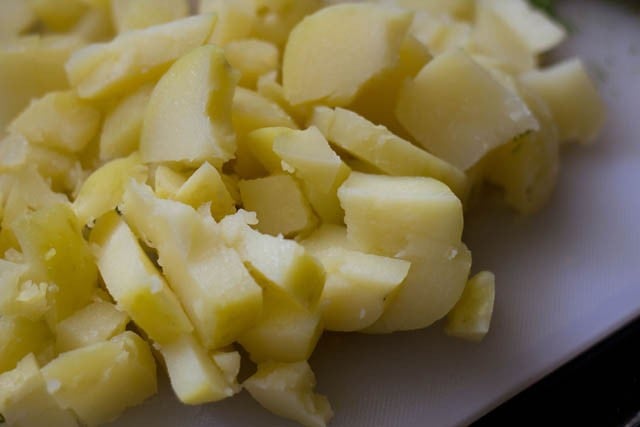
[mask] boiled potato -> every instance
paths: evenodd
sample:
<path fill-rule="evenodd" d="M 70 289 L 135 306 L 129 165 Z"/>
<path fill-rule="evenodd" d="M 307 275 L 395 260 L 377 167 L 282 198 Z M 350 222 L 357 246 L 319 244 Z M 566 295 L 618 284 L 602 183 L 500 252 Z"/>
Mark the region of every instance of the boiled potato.
<path fill-rule="evenodd" d="M 149 81 L 153 81 L 174 61 L 183 55 L 206 42 L 215 25 L 216 19 L 215 15 L 201 15 L 122 34 L 109 42 L 90 45 L 73 53 L 65 66 L 69 81 L 80 97 L 90 99 L 103 98 L 120 94 Z"/>
<path fill-rule="evenodd" d="M 132 332 L 127 331 L 111 339 L 64 353 L 43 367 L 41 371 L 47 383 L 47 389 L 63 409 L 71 409 L 83 423 L 94 425 L 111 421 L 116 418 L 128 407 L 138 405 L 157 392 L 156 365 L 148 344 L 137 335 Z"/>
<path fill-rule="evenodd" d="M 178 60 L 164 75 L 153 90 L 145 113 L 140 142 L 140 153 L 144 162 L 182 162 L 188 165 L 198 165 L 207 160 L 217 167 L 234 157 L 236 143 L 231 121 L 231 106 L 238 75 L 230 68 L 221 49 L 211 44 L 196 49 Z M 174 142 L 181 141 L 181 145 Z"/>
<path fill-rule="evenodd" d="M 251 36 L 257 18 L 253 0 L 200 0 L 198 10 L 199 14 L 216 13 L 218 17 L 218 22 L 208 42 L 221 46 L 224 46 L 231 41 L 247 38 Z"/>
<path fill-rule="evenodd" d="M 151 339 L 161 344 L 171 342 L 193 331 L 193 327 L 175 294 L 141 248 L 135 236 L 126 223 L 115 214 L 111 213 L 101 218 L 91 232 L 91 243 L 96 246 L 95 253 L 98 267 L 107 289 L 116 302 Z"/>
<path fill-rule="evenodd" d="M 278 80 L 278 72 L 271 72 L 260 76 L 256 84 L 258 93 L 270 100 L 276 103 L 292 117 L 298 125 L 305 124 L 307 121 L 311 113 L 311 106 L 303 104 L 299 105 L 293 105 L 286 99 L 282 85 Z"/>
<path fill-rule="evenodd" d="M 250 88 L 254 88 L 259 77 L 264 74 L 278 69 L 279 63 L 279 52 L 278 47 L 271 43 L 258 39 L 242 39 L 240 40 L 230 41 L 225 47 L 225 55 L 231 66 L 240 71 L 241 76 L 239 81 L 239 85 Z"/>
<path fill-rule="evenodd" d="M 198 341 L 192 335 L 184 335 L 169 343 L 161 345 L 160 350 L 166 365 L 173 390 L 180 401 L 187 404 L 193 405 L 216 401 L 230 397 L 236 392 L 222 371 Z"/>
<path fill-rule="evenodd" d="M 212 166 L 209 163 L 205 162 L 182 184 L 175 194 L 175 199 L 196 208 L 208 203 L 210 204 L 210 211 L 215 220 L 220 220 L 226 216 L 236 212 L 235 203 L 224 182 L 219 172 Z"/>
<path fill-rule="evenodd" d="M 506 143 L 513 138 L 526 132 L 540 128 L 537 121 L 520 97 L 497 82 L 481 67 L 462 51 L 450 51 L 436 58 L 422 69 L 415 79 L 405 84 L 399 95 L 396 113 L 401 123 L 427 150 L 462 170 L 466 170 L 477 162 L 491 149 Z M 456 125 L 442 126 L 443 121 Z M 467 102 L 472 99 L 483 100 L 476 102 Z"/>
<path fill-rule="evenodd" d="M 106 341 L 123 332 L 129 321 L 129 316 L 111 303 L 104 301 L 96 301 L 77 311 L 72 315 L 56 325 L 56 343 L 57 351 L 61 353 L 83 347 L 103 341 Z"/>
<path fill-rule="evenodd" d="M 411 22 L 411 12 L 364 3 L 336 5 L 325 8 L 302 20 L 291 32 L 284 52 L 282 69 L 284 94 L 293 105 L 318 101 L 334 106 L 343 106 L 349 104 L 357 95 L 364 85 L 386 71 L 394 67 L 398 60 L 400 47 Z"/>
<path fill-rule="evenodd" d="M 377 0 L 379 3 L 392 5 L 418 11 L 426 12 L 433 15 L 445 15 L 457 18 L 458 19 L 470 19 L 473 17 L 474 7 L 474 0 Z"/>
<path fill-rule="evenodd" d="M 203 216 L 191 207 L 179 202 L 157 198 L 149 187 L 131 181 L 121 206 L 125 219 L 136 233 L 158 251 L 159 257 L 158 262 L 192 322 L 199 339 L 207 349 L 215 349 L 233 343 L 241 333 L 253 326 L 260 314 L 262 303 L 262 291 L 245 267 L 238 254 L 230 248 L 224 245 L 222 233 L 210 216 Z M 147 215 L 149 211 L 157 212 L 152 219 Z"/>
<path fill-rule="evenodd" d="M 175 199 L 178 192 L 182 186 L 186 183 L 188 176 L 184 173 L 182 173 L 164 165 L 158 165 L 153 174 L 153 185 L 156 196 L 167 199 Z"/>
<path fill-rule="evenodd" d="M 40 371 L 39 365 L 33 354 L 29 354 L 19 362 L 15 369 L 0 375 L 0 412 L 3 416 L 4 422 L 11 426 L 18 427 L 29 427 L 40 424 L 44 419 L 50 427 L 77 427 L 78 423 L 72 412 L 61 408 L 47 390 L 47 385 Z"/>
<path fill-rule="evenodd" d="M 445 328 L 445 332 L 450 335 L 474 341 L 481 341 L 489 331 L 495 298 L 495 277 L 493 273 L 484 271 L 479 273 L 470 279 L 466 285 L 462 295 L 447 317 L 447 322 Z"/>
<path fill-rule="evenodd" d="M 580 59 L 574 58 L 541 70 L 534 70 L 522 76 L 521 81 L 544 101 L 549 108 L 558 128 L 560 141 L 569 141 L 590 142 L 596 137 L 605 120 L 605 106 L 593 82 L 587 73 L 584 65 Z"/>
<path fill-rule="evenodd" d="M 333 416 L 333 412 L 328 401 L 324 396 L 314 393 L 316 383 L 315 376 L 306 362 L 288 363 L 281 363 L 267 362 L 258 365 L 258 371 L 243 384 L 249 393 L 263 406 L 277 415 L 294 420 L 308 427 L 324 427 Z"/>
<path fill-rule="evenodd" d="M 287 41 L 293 28 L 305 17 L 320 9 L 324 6 L 324 0 L 253 0 L 253 6 L 257 19 L 253 22 L 252 34 L 256 37 L 269 41 L 279 46 L 284 45 Z"/>
<path fill-rule="evenodd" d="M 31 353 L 35 354 L 42 361 L 47 362 L 52 355 L 51 353 L 54 345 L 54 337 L 52 332 L 45 321 L 41 320 L 34 321 L 21 317 L 3 315 L 0 318 L 0 373 L 14 369 L 20 361 L 26 356 Z"/>

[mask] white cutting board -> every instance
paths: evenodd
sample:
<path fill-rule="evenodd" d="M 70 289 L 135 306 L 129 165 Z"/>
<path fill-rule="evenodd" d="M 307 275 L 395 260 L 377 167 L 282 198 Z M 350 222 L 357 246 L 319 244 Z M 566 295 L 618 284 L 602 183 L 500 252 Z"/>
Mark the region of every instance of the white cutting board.
<path fill-rule="evenodd" d="M 332 334 L 324 337 L 310 362 L 318 377 L 320 391 L 328 395 L 336 413 L 332 427 L 451 426 L 467 424 L 605 337 L 640 313 L 640 93 L 640 14 L 603 0 L 565 0 L 560 11 L 574 29 L 571 39 L 560 51 L 564 56 L 576 54 L 584 58 L 598 80 L 609 108 L 609 123 L 595 146 L 572 146 L 565 150 L 559 186 L 547 209 L 532 218 L 519 218 L 498 209 L 468 219 L 466 240 L 474 254 L 474 269 L 493 269 L 497 277 L 497 296 L 492 331 L 482 344 L 472 344 L 445 337 L 440 324 L 423 331 L 382 336 Z M 185 407 L 176 402 L 165 383 L 161 394 L 144 405 L 127 412 L 114 426 L 195 427 L 294 426 L 260 408 L 245 392 L 231 400 L 198 407 Z"/>

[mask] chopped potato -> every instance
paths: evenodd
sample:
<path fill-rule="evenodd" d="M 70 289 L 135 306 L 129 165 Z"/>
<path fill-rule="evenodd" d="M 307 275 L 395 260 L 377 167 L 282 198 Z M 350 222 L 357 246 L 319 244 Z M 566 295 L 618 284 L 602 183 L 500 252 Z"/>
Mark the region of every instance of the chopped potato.
<path fill-rule="evenodd" d="M 495 277 L 493 273 L 484 271 L 471 278 L 466 285 L 463 293 L 458 302 L 448 315 L 445 330 L 447 334 L 474 341 L 481 341 L 489 331 L 495 298 Z"/>
<path fill-rule="evenodd" d="M 241 76 L 239 81 L 239 85 L 250 88 L 254 88 L 259 77 L 264 74 L 278 69 L 279 61 L 279 51 L 277 47 L 271 43 L 258 39 L 243 39 L 229 42 L 225 47 L 225 55 L 231 66 L 240 71 Z"/>
<path fill-rule="evenodd" d="M 114 25 L 118 33 L 122 33 L 133 30 L 146 28 L 156 25 L 184 18 L 189 14 L 189 0 L 110 0 Z"/>

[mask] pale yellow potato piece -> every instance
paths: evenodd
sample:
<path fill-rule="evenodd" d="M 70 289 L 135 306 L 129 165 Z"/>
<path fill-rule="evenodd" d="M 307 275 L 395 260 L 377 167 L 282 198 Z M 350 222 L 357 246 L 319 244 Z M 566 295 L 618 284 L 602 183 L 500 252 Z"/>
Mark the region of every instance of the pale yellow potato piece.
<path fill-rule="evenodd" d="M 311 102 L 321 102 L 334 106 L 343 106 L 349 104 L 357 95 L 364 85 L 387 70 L 393 68 L 398 61 L 400 47 L 411 22 L 411 13 L 397 8 L 389 8 L 373 4 L 362 3 L 329 6 L 303 19 L 291 32 L 283 55 L 283 87 L 286 98 L 294 105 Z"/>
<path fill-rule="evenodd" d="M 393 177 L 378 175 L 371 175 L 353 172 L 337 193 L 345 213 L 345 222 L 347 226 L 349 239 L 362 251 L 386 256 L 397 257 L 417 256 L 433 244 L 433 242 L 456 243 L 460 241 L 463 228 L 463 219 L 462 204 L 446 185 L 431 178 L 415 177 Z"/>
<path fill-rule="evenodd" d="M 482 7 L 490 9 L 501 22 L 509 28 L 512 37 L 518 37 L 531 52 L 538 54 L 552 49 L 562 42 L 567 37 L 566 30 L 559 24 L 540 11 L 535 9 L 526 0 L 483 0 Z"/>
<path fill-rule="evenodd" d="M 581 59 L 573 58 L 540 70 L 535 70 L 521 76 L 521 82 L 541 98 L 548 106 L 557 125 L 561 142 L 568 141 L 591 142 L 596 138 L 606 119 L 604 103 L 593 81 L 589 76 Z"/>
<path fill-rule="evenodd" d="M 329 249 L 332 249 L 336 247 L 351 250 L 355 250 L 355 245 L 349 241 L 347 234 L 347 229 L 344 225 L 326 224 L 322 224 L 321 226 L 300 242 L 310 253 L 317 254 Z"/>
<path fill-rule="evenodd" d="M 146 28 L 184 18 L 189 15 L 189 0 L 110 0 L 111 6 L 111 13 L 114 25 L 118 33 L 122 33 L 133 30 Z"/>
<path fill-rule="evenodd" d="M 73 156 L 67 153 L 63 153 L 53 149 L 29 143 L 24 136 L 17 134 L 11 134 L 0 141 L 0 172 L 4 173 L 9 172 L 16 172 L 24 169 L 28 169 L 30 165 L 34 165 L 40 174 L 51 181 L 51 186 L 58 191 L 64 191 L 73 190 L 75 185 L 73 181 L 71 171 L 74 169 L 76 161 Z"/>
<path fill-rule="evenodd" d="M 445 326 L 445 332 L 449 335 L 473 341 L 481 341 L 489 331 L 491 322 L 495 298 L 495 277 L 493 273 L 487 271 L 483 271 L 472 277 L 468 282 L 460 299 L 455 306 L 447 316 L 447 322 Z"/>
<path fill-rule="evenodd" d="M 241 391 L 241 387 L 238 381 L 238 375 L 240 371 L 242 359 L 240 353 L 237 351 L 230 351 L 221 350 L 219 351 L 215 351 L 211 353 L 211 357 L 216 365 L 220 368 L 227 382 L 231 387 L 234 393 L 237 393 Z"/>
<path fill-rule="evenodd" d="M 202 204 L 210 203 L 210 210 L 213 218 L 219 221 L 226 216 L 236 212 L 235 203 L 222 179 L 221 174 L 212 166 L 209 163 L 205 162 L 184 182 L 175 194 L 175 199 L 198 209 Z"/>
<path fill-rule="evenodd" d="M 49 349 L 54 343 L 54 336 L 44 320 L 40 320 L 34 321 L 21 317 L 8 316 L 4 315 L 0 317 L 0 373 L 14 369 L 20 360 L 31 352 L 41 359 L 45 359 L 48 357 Z"/>
<path fill-rule="evenodd" d="M 304 131 L 291 131 L 280 134 L 275 137 L 273 143 L 273 151 L 281 160 L 283 169 L 293 173 L 302 183 L 302 187 L 305 195 L 314 210 L 324 222 L 340 224 L 343 222 L 344 213 L 340 206 L 337 196 L 337 190 L 348 177 L 351 170 L 331 148 L 322 134 L 317 128 L 313 126 Z"/>
<path fill-rule="evenodd" d="M 56 325 L 56 348 L 59 353 L 65 352 L 89 345 L 108 340 L 124 331 L 126 326 L 129 322 L 129 316 L 111 303 L 104 301 L 96 301 L 79 310 L 72 315 Z"/>
<path fill-rule="evenodd" d="M 523 38 L 510 25 L 510 20 L 515 18 L 504 12 L 507 7 L 501 0 L 479 0 L 476 12 L 476 16 L 472 39 L 476 48 L 481 51 L 497 58 L 503 62 L 511 73 L 518 74 L 533 69 L 537 66 L 537 54 L 531 49 Z M 517 1 L 510 0 L 504 3 L 515 5 Z M 537 30 L 541 32 L 545 30 L 541 29 Z M 509 11 L 513 13 L 513 8 Z"/>
<path fill-rule="evenodd" d="M 0 100 L 0 133 L 4 131 L 7 124 L 28 105 L 33 98 L 37 98 L 50 91 L 66 89 L 69 85 L 67 81 L 64 65 L 71 54 L 83 45 L 82 39 L 75 36 L 52 36 L 26 36 L 10 42 L 0 42 Z"/>
<path fill-rule="evenodd" d="M 86 10 L 86 5 L 80 0 L 23 0 L 27 2 L 40 21 L 51 30 L 61 32 L 69 29 L 75 24 Z"/>
<path fill-rule="evenodd" d="M 250 211 L 256 212 L 258 219 L 257 229 L 264 233 L 270 234 L 274 236 L 281 235 L 288 237 L 309 231 L 315 227 L 317 220 L 305 196 L 299 183 L 289 175 L 273 175 L 267 177 L 250 180 L 243 180 L 239 182 L 239 188 L 244 208 Z"/>
<path fill-rule="evenodd" d="M 132 332 L 127 331 L 109 340 L 64 353 L 42 368 L 42 373 L 47 383 L 47 388 L 62 408 L 73 410 L 83 423 L 91 425 L 106 423 L 115 419 L 128 407 L 136 406 L 157 392 L 156 366 L 148 344 L 141 338 Z"/>
<path fill-rule="evenodd" d="M 96 246 L 95 253 L 98 267 L 107 289 L 122 310 L 126 312 L 139 327 L 153 340 L 161 344 L 171 342 L 181 336 L 192 332 L 193 327 L 174 293 L 168 285 L 165 279 L 155 267 L 144 252 L 135 236 L 124 221 L 113 213 L 100 218 L 91 234 L 91 243 Z"/>
<path fill-rule="evenodd" d="M 71 411 L 61 409 L 47 390 L 47 385 L 40 371 L 39 365 L 34 355 L 30 354 L 19 362 L 15 369 L 0 375 L 0 412 L 8 425 L 15 427 L 31 427 L 39 424 L 46 420 L 47 425 L 53 427 L 75 427 L 79 424 Z"/>
<path fill-rule="evenodd" d="M 311 106 L 302 104 L 294 106 L 286 99 L 282 85 L 278 81 L 278 72 L 270 72 L 260 76 L 256 84 L 257 92 L 266 98 L 276 103 L 294 119 L 297 124 L 303 124 L 307 122 L 312 110 Z"/>
<path fill-rule="evenodd" d="M 16 262 L 4 259 L 0 259 L 0 313 L 5 316 L 10 315 L 21 315 L 30 319 L 32 317 L 24 315 L 24 308 L 18 299 L 22 290 L 23 280 L 29 270 L 29 265 L 21 262 Z"/>
<path fill-rule="evenodd" d="M 411 268 L 407 277 L 389 301 L 382 316 L 371 326 L 363 331 L 369 333 L 388 333 L 401 330 L 413 330 L 427 327 L 445 316 L 453 307 L 461 296 L 468 278 L 471 262 L 471 253 L 464 244 L 459 242 L 447 243 L 437 241 L 423 242 L 426 247 L 419 252 L 402 257 L 411 262 Z"/>
<path fill-rule="evenodd" d="M 192 335 L 185 335 L 172 342 L 161 346 L 160 351 L 164 360 L 172 387 L 179 400 L 185 404 L 194 405 L 217 401 L 230 397 L 236 392 L 223 373 L 199 342 Z"/>
<path fill-rule="evenodd" d="M 333 412 L 327 398 L 314 392 L 316 384 L 315 377 L 307 361 L 294 363 L 283 363 L 267 362 L 258 365 L 258 371 L 243 384 L 252 397 L 264 407 L 275 414 L 295 421 L 307 427 L 325 427 L 333 416 Z"/>
<path fill-rule="evenodd" d="M 253 0 L 253 7 L 257 18 L 252 25 L 252 33 L 255 37 L 269 41 L 279 46 L 283 46 L 287 41 L 293 28 L 305 17 L 320 9 L 326 5 L 323 0 Z"/>
<path fill-rule="evenodd" d="M 396 110 L 397 117 L 403 125 L 423 147 L 432 153 L 462 170 L 466 170 L 477 162 L 490 150 L 508 142 L 515 137 L 531 130 L 538 130 L 539 126 L 535 118 L 520 97 L 500 84 L 486 71 L 462 51 L 450 51 L 436 58 L 424 67 L 414 80 L 406 83 L 400 93 Z"/>
<path fill-rule="evenodd" d="M 322 263 L 327 273 L 327 277 L 321 298 L 320 305 L 325 329 L 335 331 L 355 331 L 363 329 L 371 325 L 382 315 L 388 299 L 404 280 L 408 273 L 411 263 L 404 260 L 374 255 L 346 249 L 342 247 L 335 247 L 314 253 Z"/>
<path fill-rule="evenodd" d="M 237 214 L 227 217 L 221 221 L 222 235 L 226 243 L 237 251 L 243 261 L 257 277 L 257 279 L 263 287 L 273 286 L 279 289 L 298 304 L 306 309 L 312 309 L 316 307 L 320 297 L 325 277 L 324 271 L 320 263 L 299 244 L 295 241 L 263 234 L 249 227 L 257 222 L 255 214 L 240 210 Z"/>
<path fill-rule="evenodd" d="M 106 5 L 97 5 L 88 9 L 77 22 L 71 30 L 70 33 L 81 37 L 88 42 L 103 42 L 110 39 L 114 36 L 115 32 L 109 7 Z"/>
<path fill-rule="evenodd" d="M 34 101 L 19 115 L 9 125 L 10 132 L 21 134 L 32 143 L 69 152 L 78 152 L 85 148 L 98 132 L 101 120 L 101 113 L 89 103 L 79 98 L 71 91 L 64 92 L 52 92 L 39 99 Z"/>
<path fill-rule="evenodd" d="M 294 362 L 309 359 L 323 331 L 322 317 L 318 308 L 310 310 L 301 306 L 294 301 L 280 289 L 272 287 L 264 289 L 264 300 L 262 313 L 255 326 L 247 331 L 239 337 L 238 341 L 250 355 L 251 359 L 257 363 L 268 361 Z"/>
<path fill-rule="evenodd" d="M 269 174 L 276 174 L 285 172 L 283 166 L 287 167 L 279 156 L 273 150 L 275 139 L 281 135 L 288 135 L 293 129 L 281 126 L 275 126 L 273 127 L 264 127 L 255 130 L 247 135 L 247 146 L 249 151 L 264 168 Z"/>
<path fill-rule="evenodd" d="M 218 16 L 218 22 L 208 42 L 221 46 L 224 46 L 232 40 L 244 39 L 250 37 L 257 18 L 253 0 L 199 0 L 198 13 L 202 14 L 211 13 L 216 13 Z"/>
<path fill-rule="evenodd" d="M 72 210 L 68 204 L 55 204 L 25 215 L 14 224 L 13 230 L 26 259 L 31 265 L 34 280 L 48 282 L 58 289 L 49 295 L 52 303 L 49 320 L 54 323 L 67 317 L 90 301 L 97 284 L 97 270 L 90 249 L 81 234 L 80 227 Z"/>
<path fill-rule="evenodd" d="M 196 49 L 178 60 L 161 79 L 153 90 L 145 113 L 140 142 L 140 153 L 144 162 L 180 162 L 189 165 L 198 165 L 207 160 L 217 167 L 234 157 L 236 148 L 235 136 L 231 121 L 231 107 L 238 75 L 229 66 L 221 48 L 211 45 L 206 45 Z"/>
<path fill-rule="evenodd" d="M 464 21 L 459 21 L 446 14 L 442 15 L 436 15 L 426 12 L 419 12 L 414 15 L 414 19 L 410 29 L 410 33 L 426 46 L 432 55 L 437 56 L 447 51 L 458 49 L 472 50 L 473 46 L 472 42 L 473 26 L 471 23 Z"/>
<path fill-rule="evenodd" d="M 106 161 L 121 157 L 127 156 L 137 150 L 139 146 L 142 127 L 145 111 L 149 101 L 154 86 L 151 84 L 143 86 L 130 95 L 123 98 L 106 114 L 100 136 L 100 148 L 99 157 L 101 161 Z"/>
<path fill-rule="evenodd" d="M 531 214 L 541 209 L 549 199 L 555 187 L 560 166 L 559 139 L 557 128 L 549 110 L 544 102 L 532 93 L 521 88 L 530 108 L 535 114 L 540 126 L 540 130 L 528 133 L 501 147 L 488 155 L 482 166 L 486 179 L 502 188 L 505 193 L 505 200 L 511 207 L 524 214 Z"/>
<path fill-rule="evenodd" d="M 200 15 L 186 18 L 172 22 L 130 32 L 120 35 L 108 43 L 93 44 L 75 52 L 65 66 L 69 81 L 80 97 L 93 99 L 119 95 L 156 78 L 166 70 L 173 61 L 207 41 L 216 23 L 216 15 Z"/>
<path fill-rule="evenodd" d="M 165 165 L 158 165 L 154 173 L 154 182 L 153 184 L 155 193 L 158 197 L 168 199 L 175 199 L 178 192 L 187 180 L 189 178 L 185 174 L 176 171 Z"/>
<path fill-rule="evenodd" d="M 129 180 L 133 179 L 139 182 L 144 182 L 147 177 L 147 167 L 141 163 L 139 154 L 135 153 L 128 157 L 117 159 L 107 163 L 95 171 L 84 181 L 72 206 L 80 224 L 90 224 L 104 214 L 116 208 L 121 199 Z"/>
<path fill-rule="evenodd" d="M 298 127 L 294 120 L 275 102 L 253 91 L 238 86 L 234 96 L 232 108 L 232 122 L 237 135 L 237 149 L 234 169 L 237 174 L 244 178 L 256 178 L 264 175 L 264 170 L 254 157 L 250 146 L 252 142 L 248 138 L 248 134 L 257 129 L 273 126 L 278 126 L 297 129 Z"/>
<path fill-rule="evenodd" d="M 15 37 L 34 24 L 36 17 L 28 2 L 24 0 L 3 0 L 0 4 L 0 40 L 3 40 Z"/>
<path fill-rule="evenodd" d="M 197 212 L 189 206 L 179 202 L 157 198 L 149 187 L 131 181 L 121 207 L 125 218 L 136 233 L 158 251 L 160 264 L 167 279 L 190 318 L 201 342 L 208 349 L 216 349 L 231 343 L 243 332 L 255 324 L 262 306 L 262 291 L 248 272 L 237 253 L 223 243 L 223 236 L 208 212 Z"/>
<path fill-rule="evenodd" d="M 239 85 L 249 88 L 255 88 L 258 79 L 261 75 L 277 70 L 279 66 L 279 50 L 277 46 L 264 40 L 256 39 L 242 39 L 240 40 L 231 41 L 225 45 L 225 55 L 231 66 L 240 72 Z"/>
<path fill-rule="evenodd" d="M 321 130 L 328 140 L 357 158 L 369 164 L 384 173 L 394 176 L 418 176 L 431 177 L 447 184 L 458 197 L 464 200 L 468 189 L 468 183 L 465 174 L 459 169 L 424 150 L 395 135 L 383 126 L 376 125 L 355 113 L 341 108 L 333 110 L 326 107 L 316 107 L 311 122 Z"/>
<path fill-rule="evenodd" d="M 354 101 L 349 105 L 349 109 L 354 111 L 376 124 L 383 125 L 393 132 L 402 136 L 407 136 L 405 131 L 398 121 L 395 115 L 395 106 L 399 91 L 406 79 L 414 78 L 418 73 L 432 58 L 426 46 L 409 33 L 400 46 L 399 59 L 394 67 L 367 84 Z"/>

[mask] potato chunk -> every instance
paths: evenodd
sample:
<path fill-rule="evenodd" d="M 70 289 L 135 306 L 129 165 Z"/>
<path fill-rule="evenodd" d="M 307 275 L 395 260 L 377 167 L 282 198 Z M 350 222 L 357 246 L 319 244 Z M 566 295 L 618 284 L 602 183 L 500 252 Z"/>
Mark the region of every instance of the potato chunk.
<path fill-rule="evenodd" d="M 46 360 L 48 356 L 49 348 L 53 343 L 53 334 L 44 320 L 37 320 L 33 321 L 25 318 L 3 315 L 0 319 L 0 373 L 14 369 L 19 361 L 28 354 L 32 353 Z"/>
<path fill-rule="evenodd" d="M 73 410 L 83 423 L 94 425 L 108 422 L 114 420 L 128 407 L 138 405 L 157 392 L 156 366 L 148 344 L 137 335 L 127 331 L 109 340 L 64 353 L 42 368 L 42 373 L 47 383 L 47 388 L 62 408 Z"/>
<path fill-rule="evenodd" d="M 448 335 L 454 336 L 473 341 L 481 341 L 489 331 L 494 304 L 495 296 L 495 276 L 490 272 L 484 271 L 476 275 L 469 280 L 460 299 L 448 315 L 445 331 Z"/>
<path fill-rule="evenodd" d="M 315 376 L 306 361 L 294 363 L 279 363 L 269 362 L 258 365 L 258 371 L 243 384 L 249 393 L 265 408 L 278 415 L 298 422 L 307 427 L 325 427 L 334 414 L 328 401 L 324 396 L 314 393 L 316 383 Z"/>
<path fill-rule="evenodd" d="M 170 342 L 184 335 L 192 332 L 193 328 L 179 301 L 162 276 L 148 258 L 140 246 L 136 238 L 124 221 L 112 212 L 100 219 L 91 234 L 91 242 L 97 246 L 96 255 L 98 267 L 108 290 L 118 304 L 151 339 L 161 344 Z"/>
<path fill-rule="evenodd" d="M 400 9 L 364 3 L 365 4 L 346 4 L 329 6 L 303 19 L 291 32 L 284 52 L 283 63 L 283 86 L 286 97 L 293 105 L 311 102 L 321 102 L 334 106 L 344 106 L 351 102 L 366 83 L 395 65 L 398 60 L 400 47 L 411 22 L 411 13 Z"/>
<path fill-rule="evenodd" d="M 78 427 L 78 422 L 71 411 L 61 409 L 47 390 L 47 385 L 42 375 L 37 361 L 33 354 L 29 354 L 19 362 L 15 369 L 0 375 L 0 412 L 8 425 L 15 427 L 29 427 L 37 425 L 46 420 L 47 425 L 53 427 Z"/>
<path fill-rule="evenodd" d="M 225 54 L 231 66 L 240 71 L 241 75 L 239 85 L 250 88 L 254 88 L 259 77 L 264 74 L 278 69 L 279 63 L 279 51 L 277 47 L 271 43 L 258 39 L 243 39 L 229 42 L 225 47 Z"/>
<path fill-rule="evenodd" d="M 182 162 L 189 165 L 198 165 L 206 161 L 217 167 L 234 157 L 236 146 L 231 120 L 231 106 L 238 75 L 230 68 L 221 49 L 211 44 L 194 50 L 178 60 L 160 80 L 153 91 L 145 114 L 140 143 L 140 153 L 144 162 Z"/>
<path fill-rule="evenodd" d="M 441 55 L 426 65 L 413 81 L 407 82 L 399 94 L 396 114 L 402 124 L 421 145 L 432 153 L 462 170 L 466 170 L 477 162 L 490 150 L 508 142 L 515 137 L 529 131 L 538 129 L 538 122 L 518 95 L 510 91 L 492 78 L 490 74 L 463 52 L 456 50 Z"/>
<path fill-rule="evenodd" d="M 133 30 L 147 28 L 156 25 L 184 18 L 189 15 L 189 4 L 188 0 L 111 0 L 111 12 L 115 28 L 117 29 L 118 33 L 122 33 Z"/>
<path fill-rule="evenodd" d="M 175 199 L 183 203 L 188 204 L 194 208 L 198 208 L 204 204 L 210 203 L 210 211 L 215 220 L 220 220 L 226 216 L 236 212 L 235 206 L 235 202 L 232 197 L 223 181 L 220 173 L 212 166 L 209 163 L 205 162 L 182 184 L 175 194 Z"/>
<path fill-rule="evenodd" d="M 119 36 L 107 43 L 93 44 L 75 52 L 66 64 L 66 69 L 69 81 L 80 97 L 92 99 L 108 97 L 124 93 L 133 88 L 154 79 L 168 68 L 171 63 L 183 55 L 206 42 L 212 31 L 216 21 L 215 15 L 199 15 L 172 22 L 126 33 Z"/>

